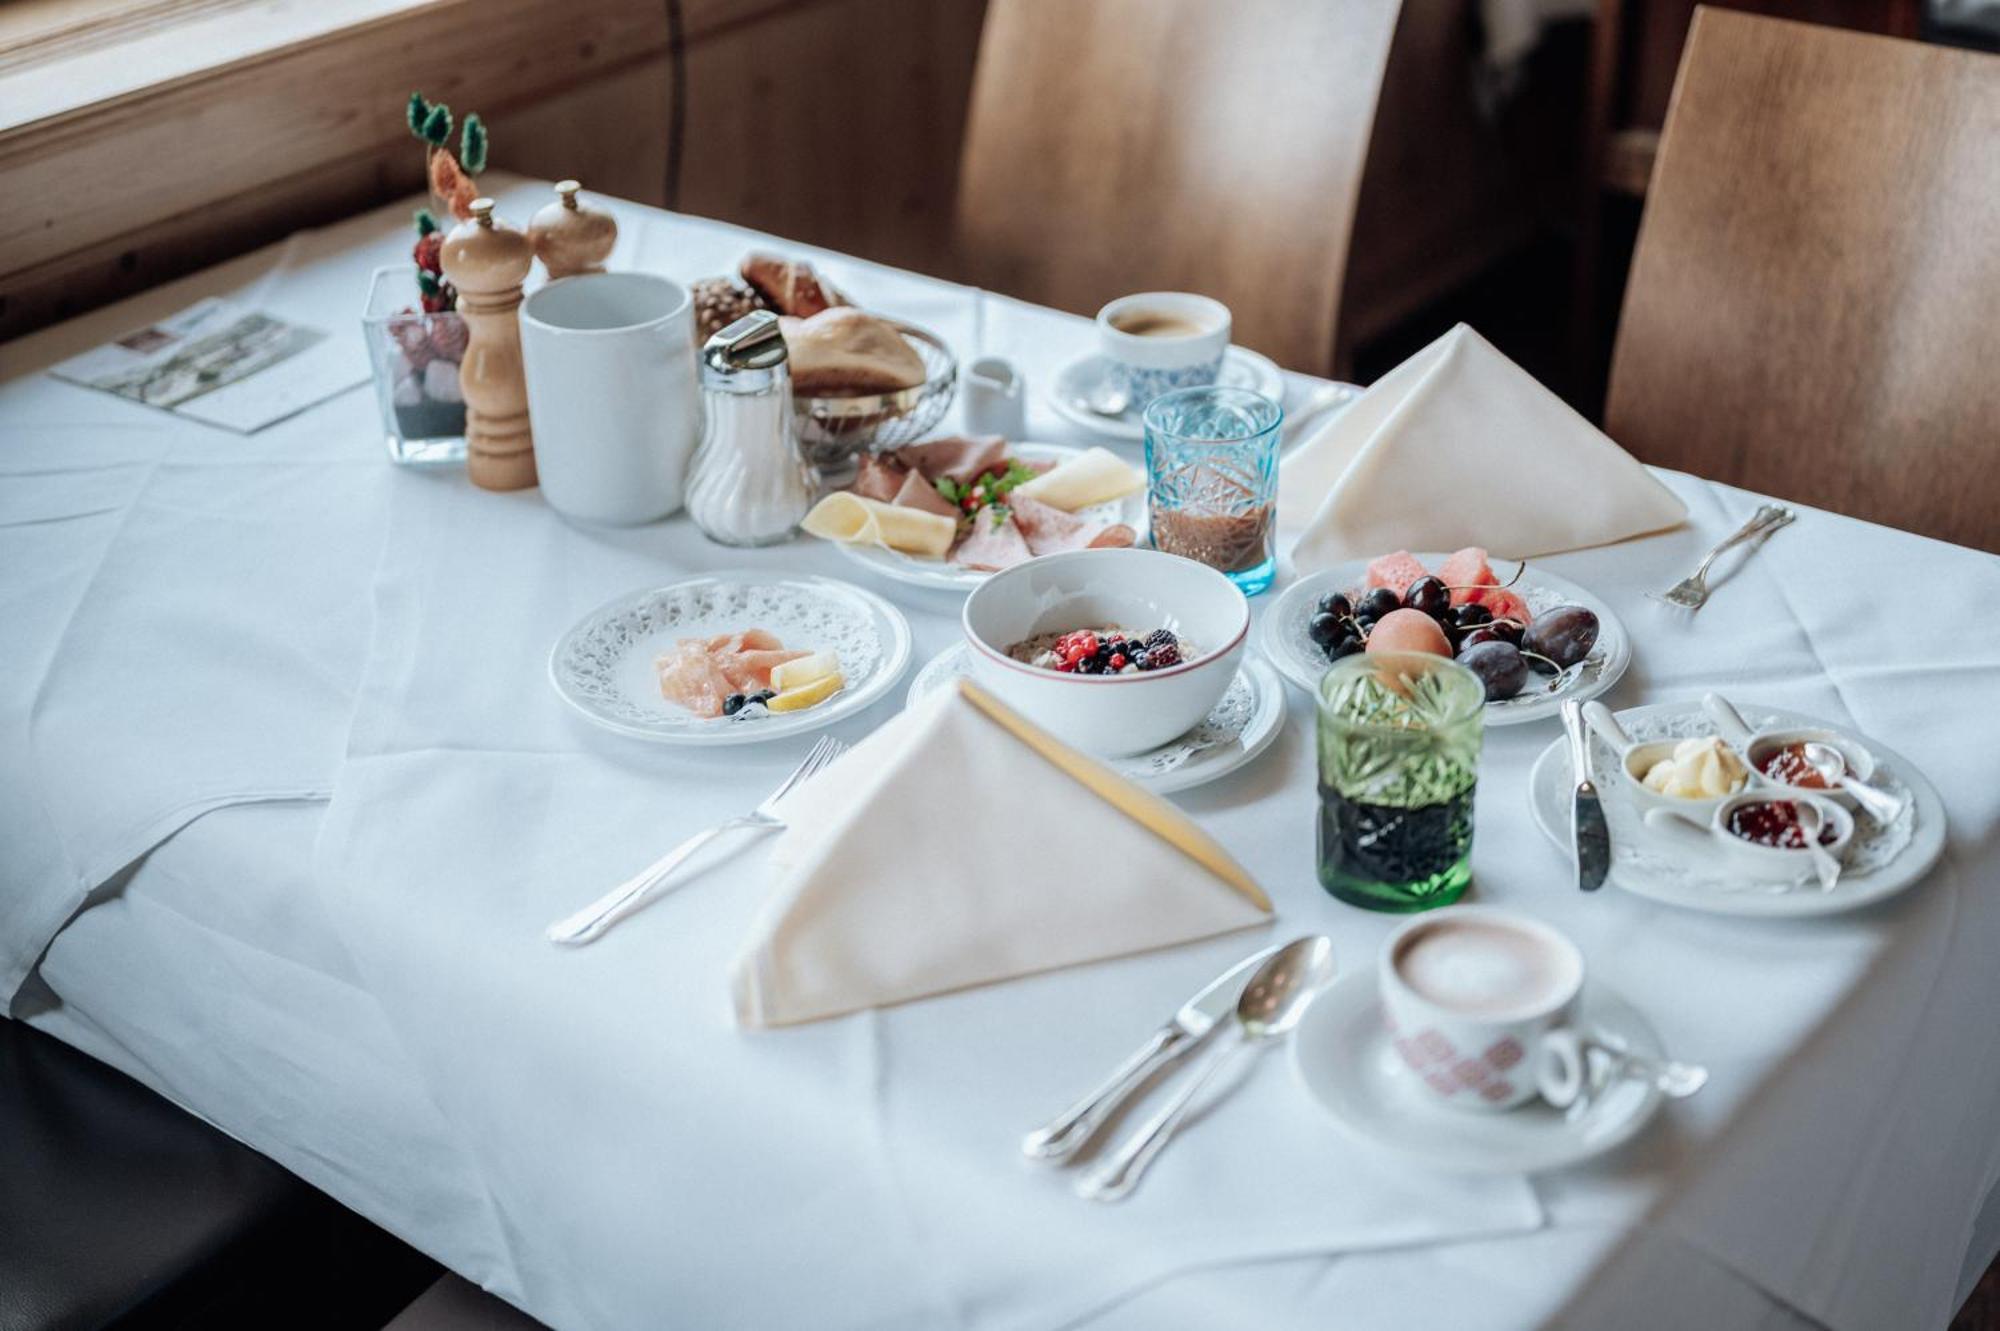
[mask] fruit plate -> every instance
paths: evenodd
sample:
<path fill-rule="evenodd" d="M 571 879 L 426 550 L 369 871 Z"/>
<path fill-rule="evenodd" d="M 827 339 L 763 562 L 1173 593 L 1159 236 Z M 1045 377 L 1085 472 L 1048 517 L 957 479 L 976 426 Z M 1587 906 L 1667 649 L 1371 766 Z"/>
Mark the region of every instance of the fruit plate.
<path fill-rule="evenodd" d="M 1599 621 L 1599 639 L 1582 662 L 1554 678 L 1530 672 L 1527 686 L 1514 698 L 1487 703 L 1485 711 L 1486 726 L 1521 724 L 1556 715 L 1565 699 L 1587 700 L 1610 690 L 1630 664 L 1630 639 L 1622 623 L 1606 604 L 1572 582 L 1529 565 L 1511 587 L 1527 604 L 1531 616 L 1561 604 L 1579 604 L 1595 613 Z M 1356 559 L 1304 577 L 1287 587 L 1265 614 L 1259 628 L 1259 648 L 1287 679 L 1313 696 L 1330 662 L 1308 634 L 1308 625 L 1322 597 L 1364 585 L 1368 561 Z M 1437 569 L 1449 556 L 1427 551 L 1413 556 L 1428 568 Z"/>
<path fill-rule="evenodd" d="M 1605 740 L 1591 732 L 1589 757 L 1601 791 L 1613 849 L 1609 885 L 1669 905 L 1723 915 L 1774 918 L 1823 916 L 1862 908 L 1909 889 L 1926 875 L 1944 849 L 1946 830 L 1944 811 L 1935 789 L 1911 762 L 1871 738 L 1853 736 L 1877 761 L 1873 784 L 1905 798 L 1905 810 L 1895 822 L 1883 826 L 1859 816 L 1842 877 L 1831 890 L 1822 891 L 1816 883 L 1763 883 L 1743 879 L 1728 863 L 1706 857 L 1691 860 L 1644 827 L 1642 815 L 1616 778 L 1617 756 Z M 1559 737 L 1536 760 L 1529 778 L 1530 806 L 1537 825 L 1566 858 L 1570 853 L 1570 812 L 1573 787 L 1565 737 Z M 1698 700 L 1685 700 L 1634 707 L 1616 715 L 1635 740 L 1678 738 L 1715 733 Z M 1738 704 L 1751 727 L 1810 727 L 1852 732 L 1798 712 Z"/>
<path fill-rule="evenodd" d="M 560 638 L 549 657 L 549 678 L 558 695 L 588 721 L 617 733 L 654 742 L 689 745 L 735 745 L 774 740 L 824 727 L 864 708 L 888 691 L 905 670 L 911 655 L 911 631 L 901 612 L 873 593 L 835 579 L 812 576 L 779 577 L 748 571 L 706 575 L 619 597 L 590 612 Z M 789 713 L 699 717 L 662 696 L 653 661 L 682 638 L 715 636 L 754 628 L 768 629 L 792 649 L 837 651 L 847 686 L 822 703 Z"/>
<path fill-rule="evenodd" d="M 965 568 L 947 561 L 923 559 L 876 545 L 842 544 L 837 547 L 844 557 L 887 578 L 912 585 L 967 593 L 992 575 L 987 572 Z M 1134 529 L 1137 544 L 1145 544 L 1147 508 L 1144 487 L 1121 499 L 1076 510 L 1076 516 L 1095 522 L 1124 524 Z M 1085 450 L 1059 445 L 1023 442 L 1009 445 L 1008 456 L 1030 461 L 1062 462 L 1081 455 Z"/>

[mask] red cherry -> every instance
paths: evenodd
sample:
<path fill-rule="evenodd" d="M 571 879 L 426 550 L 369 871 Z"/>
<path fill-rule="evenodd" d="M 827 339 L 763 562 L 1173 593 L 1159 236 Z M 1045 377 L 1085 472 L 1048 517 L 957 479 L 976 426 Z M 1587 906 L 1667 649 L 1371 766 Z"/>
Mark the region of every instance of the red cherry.
<path fill-rule="evenodd" d="M 1081 634 L 1081 640 L 1083 655 L 1095 655 L 1101 646 L 1098 638 L 1095 634 L 1086 631 Z"/>

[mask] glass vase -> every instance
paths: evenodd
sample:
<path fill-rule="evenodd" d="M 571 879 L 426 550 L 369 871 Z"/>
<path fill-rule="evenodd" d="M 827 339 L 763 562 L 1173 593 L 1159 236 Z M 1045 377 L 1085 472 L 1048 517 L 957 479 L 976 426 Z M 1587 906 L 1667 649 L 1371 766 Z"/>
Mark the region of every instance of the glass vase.
<path fill-rule="evenodd" d="M 464 401 L 459 385 L 459 367 L 468 339 L 463 319 L 454 310 L 427 314 L 420 309 L 414 267 L 406 265 L 376 270 L 362 320 L 386 444 L 393 463 L 427 467 L 463 465 L 466 454 Z"/>

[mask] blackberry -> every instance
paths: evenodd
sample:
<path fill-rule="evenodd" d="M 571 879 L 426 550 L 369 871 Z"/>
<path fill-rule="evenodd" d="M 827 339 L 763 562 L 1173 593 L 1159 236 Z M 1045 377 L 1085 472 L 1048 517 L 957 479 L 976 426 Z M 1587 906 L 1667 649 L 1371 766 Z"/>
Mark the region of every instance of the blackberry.
<path fill-rule="evenodd" d="M 1169 667 L 1180 663 L 1181 657 L 1177 641 L 1169 640 L 1149 647 L 1145 653 L 1147 664 L 1142 668 L 1155 670 Z"/>
<path fill-rule="evenodd" d="M 1170 631 L 1163 628 L 1155 630 L 1146 637 L 1144 644 L 1146 648 L 1151 649 L 1163 646 L 1178 648 L 1178 638 Z"/>

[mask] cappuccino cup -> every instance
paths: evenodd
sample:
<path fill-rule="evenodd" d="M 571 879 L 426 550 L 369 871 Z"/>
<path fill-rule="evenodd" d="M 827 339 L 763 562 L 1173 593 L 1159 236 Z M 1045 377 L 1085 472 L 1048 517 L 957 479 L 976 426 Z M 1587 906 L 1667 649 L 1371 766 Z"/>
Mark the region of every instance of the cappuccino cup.
<path fill-rule="evenodd" d="M 1412 918 L 1389 938 L 1380 956 L 1378 978 L 1386 1028 L 1400 1061 L 1441 1103 L 1456 1109 L 1490 1113 L 1514 1108 L 1538 1096 L 1561 1108 L 1573 1102 L 1583 1090 L 1590 1039 L 1575 1023 L 1585 969 L 1580 951 L 1561 933 L 1529 917 L 1493 907 L 1469 906 L 1440 909 Z"/>
<path fill-rule="evenodd" d="M 1097 314 L 1100 348 L 1111 384 L 1127 393 L 1130 411 L 1142 410 L 1154 397 L 1176 389 L 1215 384 L 1232 334 L 1229 308 L 1207 297 L 1190 293 L 1154 292 L 1124 296 L 1105 305 Z"/>

